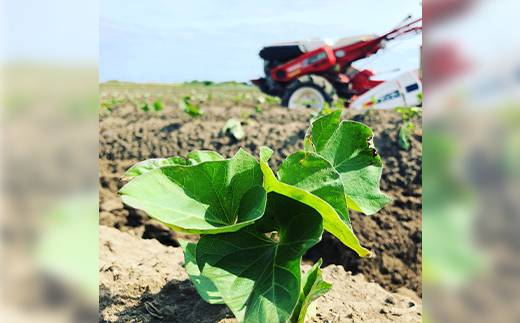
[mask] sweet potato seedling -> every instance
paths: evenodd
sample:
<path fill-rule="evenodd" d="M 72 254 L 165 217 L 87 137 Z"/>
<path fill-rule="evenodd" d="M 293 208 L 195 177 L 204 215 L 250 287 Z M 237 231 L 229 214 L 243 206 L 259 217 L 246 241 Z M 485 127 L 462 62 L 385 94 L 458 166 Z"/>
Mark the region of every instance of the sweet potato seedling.
<path fill-rule="evenodd" d="M 340 121 L 341 108 L 314 121 L 307 132 L 306 150 L 293 153 L 279 166 L 276 176 L 268 165 L 273 150 L 261 146 L 259 160 L 241 149 L 228 160 L 213 151 L 192 151 L 186 159 L 179 157 L 146 160 L 131 167 L 121 178 L 132 180 L 119 191 L 125 204 L 145 211 L 153 218 L 180 232 L 202 234 L 197 244 L 180 241 L 184 253 L 187 272 L 203 300 L 213 304 L 227 304 L 239 322 L 262 323 L 303 322 L 309 319 L 316 310 L 316 299 L 331 289 L 332 285 L 323 281 L 320 269 L 321 260 L 302 278 L 300 264 L 304 251 L 319 242 L 325 229 L 362 257 L 369 257 L 371 252 L 362 247 L 354 234 L 349 217 L 349 208 L 371 215 L 392 200 L 378 189 L 382 166 L 380 158 L 371 142 L 372 131 L 363 124 L 350 121 Z"/>

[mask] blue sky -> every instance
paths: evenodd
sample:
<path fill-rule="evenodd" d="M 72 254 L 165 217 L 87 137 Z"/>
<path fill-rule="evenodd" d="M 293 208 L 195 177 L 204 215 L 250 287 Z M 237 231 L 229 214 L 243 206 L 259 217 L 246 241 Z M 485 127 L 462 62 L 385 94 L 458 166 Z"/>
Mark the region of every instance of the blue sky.
<path fill-rule="evenodd" d="M 297 40 L 312 37 L 327 38 L 335 41 L 342 37 L 370 33 L 381 34 L 389 30 L 410 13 L 417 18 L 423 14 L 419 1 L 393 0 L 367 0 L 363 1 L 331 0 L 300 1 L 296 0 L 205 1 L 201 0 L 186 1 L 166 0 L 135 1 L 127 0 L 102 0 L 99 9 L 99 81 L 115 80 L 137 82 L 175 83 L 194 80 L 211 80 L 217 82 L 232 80 L 245 81 L 262 76 L 263 64 L 258 54 L 262 46 L 276 42 Z M 359 61 L 357 65 L 379 71 L 401 68 L 401 72 L 419 67 L 419 47 L 423 41 L 420 35 L 412 39 L 390 45 L 385 55 L 369 58 L 367 62 Z M 380 75 L 382 79 L 392 77 L 397 73 Z"/>
<path fill-rule="evenodd" d="M 19 61 L 43 63 L 64 64 L 96 64 L 98 60 L 99 48 L 98 27 L 99 29 L 98 18 L 99 4 L 97 0 L 48 0 L 44 1 L 26 0 L 4 0 L 0 8 L 0 55 L 2 60 L 8 62 L 15 62 Z"/>

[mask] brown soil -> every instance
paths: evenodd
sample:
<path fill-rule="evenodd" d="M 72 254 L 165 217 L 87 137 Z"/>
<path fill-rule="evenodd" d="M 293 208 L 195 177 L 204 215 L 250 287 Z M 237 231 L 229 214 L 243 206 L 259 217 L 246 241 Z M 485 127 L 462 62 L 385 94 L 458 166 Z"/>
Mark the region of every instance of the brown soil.
<path fill-rule="evenodd" d="M 224 305 L 211 305 L 202 300 L 185 272 L 182 249 L 162 245 L 155 240 L 144 240 L 112 228 L 100 225 L 100 270 L 100 322 L 132 322 L 233 323 L 237 322 L 228 308 Z M 367 322 L 377 323 L 390 322 L 422 322 L 422 303 L 420 299 L 396 293 L 390 293 L 375 283 L 368 283 L 361 274 L 354 275 L 345 271 L 342 266 L 331 265 L 323 270 L 324 279 L 334 285 L 333 289 L 318 300 L 317 315 L 313 322 L 332 322 L 336 323 Z M 302 274 L 311 267 L 307 265 L 302 267 Z"/>
<path fill-rule="evenodd" d="M 133 236 L 146 239 L 156 239 L 164 245 L 177 247 L 177 237 L 196 242 L 199 236 L 178 233 L 150 218 L 143 212 L 122 204 L 116 193 L 124 184 L 118 179 L 131 165 L 149 158 L 180 156 L 185 157 L 190 151 L 203 149 L 216 151 L 226 158 L 232 157 L 240 147 L 258 158 L 260 146 L 267 146 L 275 151 L 269 163 L 274 171 L 290 153 L 303 149 L 303 138 L 309 123 L 309 112 L 304 110 L 293 111 L 277 106 L 263 109 L 263 114 L 256 113 L 253 105 L 224 103 L 220 106 L 203 107 L 206 113 L 199 119 L 192 119 L 175 105 L 166 105 L 161 116 L 138 111 L 131 105 L 115 107 L 111 115 L 100 117 L 100 145 L 99 149 L 100 167 L 100 225 L 116 228 Z M 372 250 L 376 256 L 369 259 L 361 258 L 328 233 L 324 234 L 322 241 L 304 255 L 304 263 L 310 264 L 323 257 L 324 266 L 333 264 L 340 265 L 355 275 L 361 273 L 369 281 L 373 281 L 389 291 L 411 292 L 416 296 L 422 297 L 421 273 L 422 249 L 422 230 L 421 221 L 422 199 L 422 145 L 419 133 L 411 136 L 412 148 L 408 152 L 398 146 L 398 135 L 401 117 L 393 111 L 372 111 L 366 116 L 347 110 L 343 118 L 366 123 L 374 132 L 374 143 L 383 160 L 382 191 L 395 200 L 374 215 L 365 215 L 351 211 L 352 225 L 362 245 Z M 219 136 L 220 129 L 226 120 L 233 117 L 249 122 L 244 126 L 245 136 L 240 142 L 229 136 Z M 170 281 L 174 278 L 180 280 L 175 288 L 190 288 L 184 277 L 184 271 L 174 273 L 171 268 L 172 276 L 162 278 Z M 336 304 L 336 311 L 347 311 L 350 307 L 346 301 L 346 307 Z M 417 118 L 414 122 L 420 130 L 421 119 Z M 183 254 L 179 248 L 168 248 L 176 253 Z M 217 314 L 227 315 L 227 310 L 219 309 Z M 414 322 L 397 316 L 399 322 Z M 152 294 L 166 295 L 160 289 Z M 201 319 L 195 317 L 193 322 L 206 322 Z M 125 293 L 117 292 L 118 297 L 123 297 Z M 208 305 L 194 305 L 203 307 L 203 313 Z M 136 283 L 135 288 L 146 288 Z M 369 318 L 369 322 L 380 322 Z M 352 322 L 348 320 L 339 321 L 333 322 Z M 135 305 L 141 301 L 134 299 Z"/>

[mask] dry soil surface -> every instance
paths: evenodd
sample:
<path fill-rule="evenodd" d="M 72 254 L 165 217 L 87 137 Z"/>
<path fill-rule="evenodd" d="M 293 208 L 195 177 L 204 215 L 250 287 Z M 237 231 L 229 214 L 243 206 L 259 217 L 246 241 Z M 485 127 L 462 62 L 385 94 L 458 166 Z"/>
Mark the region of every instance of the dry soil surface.
<path fill-rule="evenodd" d="M 228 308 L 224 305 L 211 305 L 202 300 L 184 270 L 184 257 L 181 249 L 162 245 L 156 240 L 145 240 L 106 226 L 100 226 L 100 322 L 137 322 L 228 323 L 237 322 Z M 324 279 L 335 286 L 324 296 L 318 299 L 317 315 L 312 322 L 328 322 L 341 323 L 364 322 L 380 323 L 387 322 L 406 322 L 410 323 L 422 321 L 422 301 L 413 295 L 406 296 L 399 293 L 390 293 L 377 284 L 367 282 L 362 274 L 353 275 L 345 271 L 342 266 L 331 265 L 323 269 Z M 311 267 L 305 264 L 302 268 L 302 274 Z"/>

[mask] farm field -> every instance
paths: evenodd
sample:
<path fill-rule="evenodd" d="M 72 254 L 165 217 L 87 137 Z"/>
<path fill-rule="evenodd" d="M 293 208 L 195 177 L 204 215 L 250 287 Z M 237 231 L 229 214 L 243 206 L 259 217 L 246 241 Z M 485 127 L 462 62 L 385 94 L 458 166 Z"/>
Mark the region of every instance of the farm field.
<path fill-rule="evenodd" d="M 229 159 L 241 148 L 258 159 L 261 145 L 275 150 L 269 164 L 274 171 L 289 154 L 303 149 L 303 140 L 310 121 L 311 110 L 289 110 L 280 106 L 276 99 L 264 96 L 257 88 L 239 84 L 217 85 L 146 85 L 111 82 L 100 84 L 99 138 L 100 278 L 100 322 L 237 322 L 225 305 L 209 305 L 199 297 L 183 269 L 184 259 L 177 238 L 197 242 L 198 235 L 181 234 L 152 219 L 142 211 L 123 204 L 116 193 L 125 184 L 119 179 L 129 167 L 145 159 L 178 156 L 185 157 L 192 150 L 212 150 Z M 314 321 L 345 322 L 422 322 L 422 265 L 422 166 L 421 117 L 416 115 L 412 120 L 417 129 L 410 137 L 410 150 L 399 147 L 399 132 L 402 121 L 401 115 L 393 111 L 372 111 L 366 115 L 345 109 L 341 120 L 353 120 L 366 124 L 374 131 L 374 144 L 383 162 L 383 172 L 380 185 L 382 192 L 394 200 L 374 215 L 366 215 L 350 210 L 353 229 L 363 246 L 374 251 L 374 258 L 361 258 L 331 235 L 325 232 L 321 242 L 307 251 L 303 258 L 303 265 L 311 265 L 323 257 L 324 279 L 334 284 L 334 289 L 318 301 L 318 316 Z M 229 118 L 240 119 L 245 135 L 240 141 L 229 135 L 219 135 L 220 129 Z M 184 111 L 187 106 L 193 111 L 204 111 L 200 117 L 193 117 Z"/>

